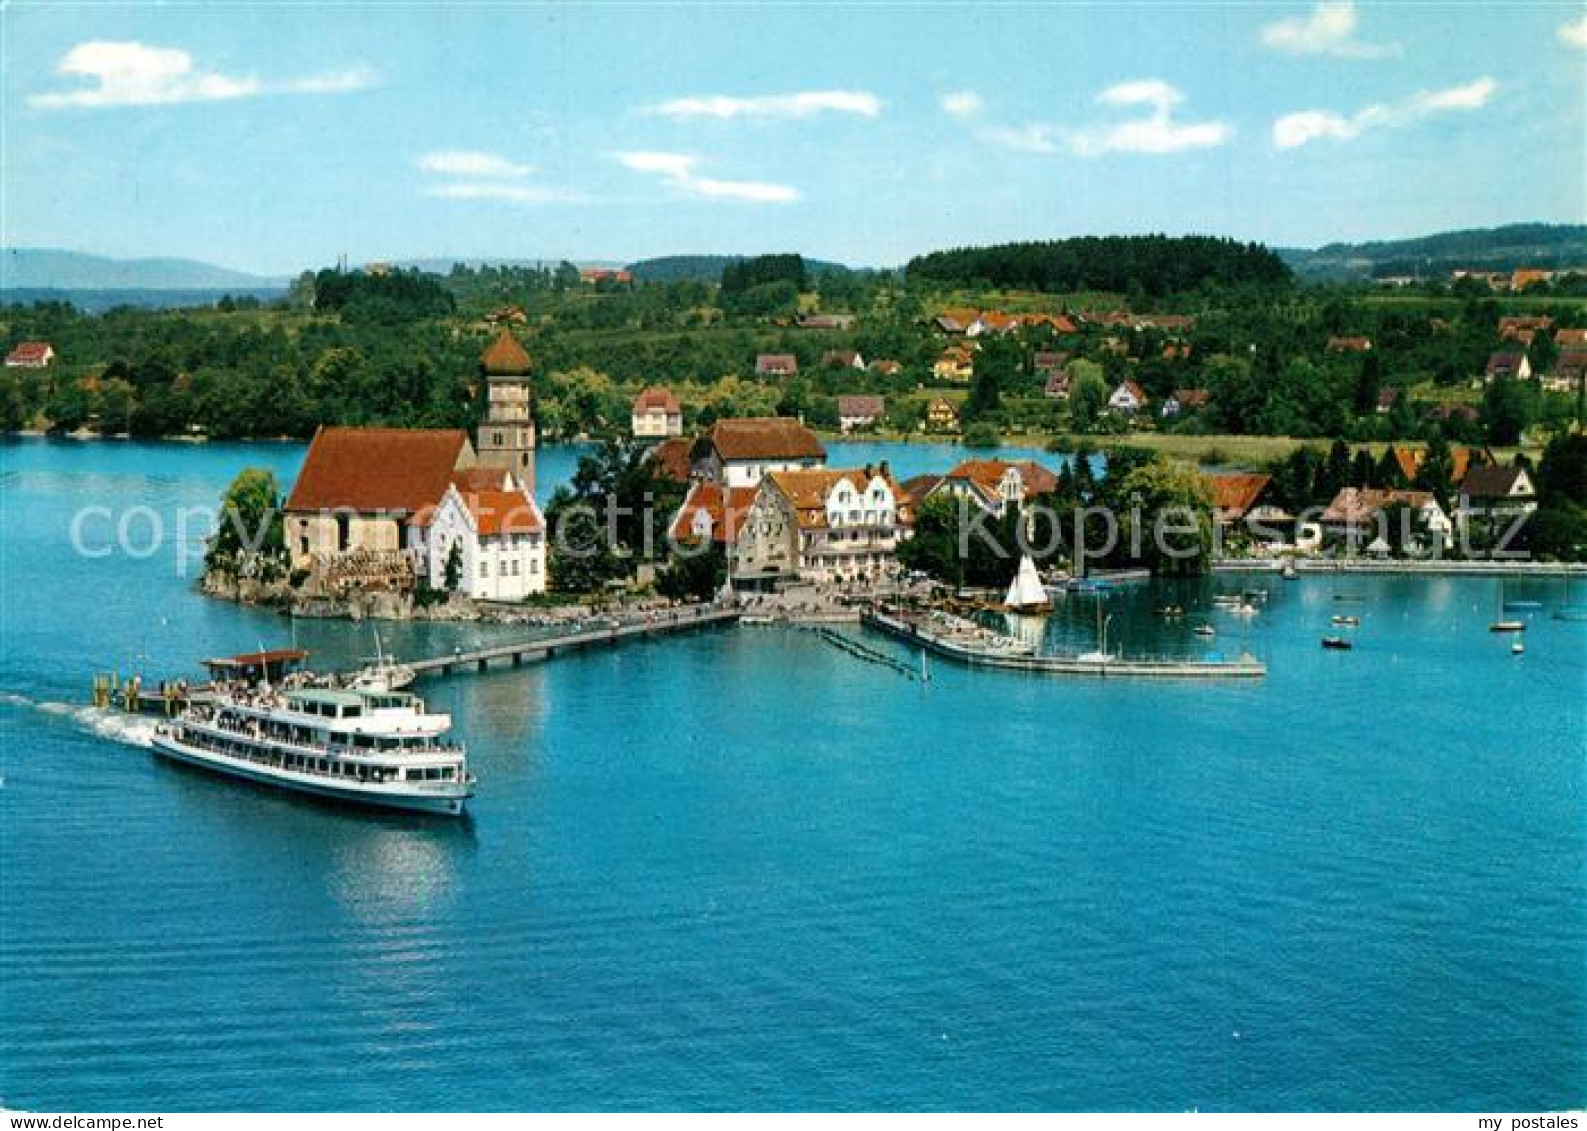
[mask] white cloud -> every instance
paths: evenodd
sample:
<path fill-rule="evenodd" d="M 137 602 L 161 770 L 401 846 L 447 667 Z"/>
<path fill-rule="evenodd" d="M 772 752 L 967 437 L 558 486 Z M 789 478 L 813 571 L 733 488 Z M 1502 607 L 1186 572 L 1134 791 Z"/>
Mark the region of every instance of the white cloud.
<path fill-rule="evenodd" d="M 1442 113 L 1472 111 L 1484 107 L 1498 88 L 1493 78 L 1483 77 L 1466 84 L 1438 91 L 1422 91 L 1396 102 L 1372 104 L 1348 116 L 1329 110 L 1306 110 L 1283 115 L 1274 122 L 1272 131 L 1273 143 L 1280 149 L 1298 148 L 1318 139 L 1341 141 L 1352 140 L 1368 130 L 1409 126 L 1427 117 Z"/>
<path fill-rule="evenodd" d="M 1587 13 L 1573 22 L 1568 21 L 1559 27 L 1558 34 L 1560 40 L 1568 46 L 1587 49 Z"/>
<path fill-rule="evenodd" d="M 446 175 L 493 178 L 520 178 L 528 175 L 534 171 L 532 166 L 516 162 L 496 154 L 484 151 L 455 150 L 429 152 L 420 156 L 417 163 L 422 171 Z"/>
<path fill-rule="evenodd" d="M 1353 0 L 1319 0 L 1307 15 L 1287 18 L 1265 26 L 1261 32 L 1261 39 L 1270 48 L 1291 54 L 1325 55 L 1360 59 L 1396 56 L 1402 52 L 1398 44 L 1376 44 L 1356 39 L 1358 17 Z"/>
<path fill-rule="evenodd" d="M 1043 154 L 1066 152 L 1084 158 L 1112 153 L 1167 154 L 1222 145 L 1234 135 L 1233 127 L 1222 121 L 1182 122 L 1174 117 L 1175 109 L 1185 98 L 1178 89 L 1159 79 L 1141 79 L 1117 84 L 1102 91 L 1095 100 L 1103 106 L 1126 109 L 1145 109 L 1144 116 L 1077 126 L 1038 122 L 1015 124 L 983 123 L 975 127 L 975 135 L 985 142 L 1016 151 Z M 943 109 L 953 114 L 945 98 Z M 981 107 L 978 99 L 973 108 L 977 114 Z M 966 118 L 974 115 L 961 113 L 954 116 Z"/>
<path fill-rule="evenodd" d="M 686 194 L 703 197 L 740 200 L 763 203 L 784 203 L 799 200 L 799 192 L 791 186 L 765 182 L 723 180 L 701 177 L 695 174 L 696 158 L 686 154 L 655 151 L 618 152 L 612 156 L 629 170 L 658 176 L 670 186 Z"/>
<path fill-rule="evenodd" d="M 92 84 L 72 91 L 29 94 L 27 104 L 37 109 L 94 108 L 229 100 L 262 95 L 339 93 L 373 86 L 377 78 L 371 69 L 363 65 L 291 79 L 267 81 L 251 75 L 232 75 L 200 70 L 189 53 L 178 48 L 156 47 L 136 42 L 90 41 L 73 46 L 55 67 L 59 74 L 93 80 Z"/>
<path fill-rule="evenodd" d="M 428 186 L 422 190 L 425 195 L 444 199 L 501 201 L 522 204 L 535 204 L 576 202 L 585 199 L 582 194 L 532 185 L 500 181 L 455 181 Z"/>
<path fill-rule="evenodd" d="M 980 95 L 972 91 L 962 91 L 945 94 L 940 101 L 941 109 L 952 117 L 964 119 L 976 116 L 983 108 L 983 101 Z"/>
<path fill-rule="evenodd" d="M 683 97 L 647 106 L 644 112 L 679 118 L 702 117 L 722 119 L 742 118 L 804 118 L 824 113 L 843 113 L 875 118 L 881 113 L 881 102 L 874 94 L 855 91 L 817 91 L 788 94 L 747 97 L 716 95 Z"/>

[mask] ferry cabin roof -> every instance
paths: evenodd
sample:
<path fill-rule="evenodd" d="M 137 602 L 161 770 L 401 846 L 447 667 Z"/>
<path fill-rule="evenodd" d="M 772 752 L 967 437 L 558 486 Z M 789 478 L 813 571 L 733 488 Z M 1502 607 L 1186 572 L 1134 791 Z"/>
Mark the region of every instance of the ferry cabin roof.
<path fill-rule="evenodd" d="M 402 692 L 373 692 L 317 688 L 308 688 L 286 694 L 284 708 L 265 705 L 236 705 L 243 711 L 265 717 L 287 714 L 305 717 L 328 731 L 340 734 L 397 735 L 427 737 L 449 730 L 450 718 L 447 714 L 426 714 L 422 700 Z"/>

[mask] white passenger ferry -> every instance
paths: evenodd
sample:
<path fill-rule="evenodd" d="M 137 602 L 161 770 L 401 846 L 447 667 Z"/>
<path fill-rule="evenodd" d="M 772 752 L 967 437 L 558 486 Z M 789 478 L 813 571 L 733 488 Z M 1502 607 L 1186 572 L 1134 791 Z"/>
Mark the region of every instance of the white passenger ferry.
<path fill-rule="evenodd" d="M 463 746 L 445 740 L 451 717 L 427 711 L 422 700 L 412 694 L 379 686 L 332 687 L 305 685 L 278 690 L 268 685 L 216 685 L 188 701 L 173 720 L 159 727 L 151 745 L 158 755 L 276 787 L 372 806 L 449 815 L 459 815 L 475 787 Z"/>

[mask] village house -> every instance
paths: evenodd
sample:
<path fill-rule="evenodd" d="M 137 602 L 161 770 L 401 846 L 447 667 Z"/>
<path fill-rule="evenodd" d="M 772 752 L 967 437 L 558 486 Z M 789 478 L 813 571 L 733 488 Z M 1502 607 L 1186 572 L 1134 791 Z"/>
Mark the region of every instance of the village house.
<path fill-rule="evenodd" d="M 1212 500 L 1215 520 L 1221 528 L 1228 529 L 1238 525 L 1248 525 L 1261 522 L 1272 526 L 1294 521 L 1281 507 L 1262 501 L 1271 483 L 1270 475 L 1254 473 L 1207 473 L 1202 476 Z"/>
<path fill-rule="evenodd" d="M 1547 383 L 1547 387 L 1554 391 L 1571 391 L 1587 374 L 1587 346 L 1578 347 L 1570 346 L 1561 350 L 1554 364 L 1551 378 Z"/>
<path fill-rule="evenodd" d="M 1497 351 L 1490 355 L 1487 361 L 1484 374 L 1485 380 L 1490 381 L 1501 378 L 1528 379 L 1533 375 L 1530 362 L 1524 351 Z"/>
<path fill-rule="evenodd" d="M 953 309 L 942 312 L 933 319 L 933 326 L 942 333 L 953 335 L 962 335 L 967 333 L 970 326 L 977 320 L 979 312 L 973 309 Z"/>
<path fill-rule="evenodd" d="M 1554 344 L 1561 350 L 1572 348 L 1587 348 L 1587 329 L 1573 329 L 1561 328 L 1554 334 Z"/>
<path fill-rule="evenodd" d="M 933 366 L 933 377 L 938 380 L 959 383 L 968 382 L 973 374 L 973 364 L 974 354 L 970 349 L 960 346 L 950 346 L 945 349 Z"/>
<path fill-rule="evenodd" d="M 732 576 L 736 586 L 764 588 L 795 578 L 810 581 L 874 581 L 896 569 L 896 547 L 908 535 L 913 520 L 903 492 L 884 464 L 877 468 L 774 471 L 767 475 L 737 535 Z"/>
<path fill-rule="evenodd" d="M 581 283 L 592 285 L 604 282 L 624 284 L 633 282 L 633 277 L 631 272 L 625 269 L 616 269 L 596 267 L 580 268 L 579 275 Z"/>
<path fill-rule="evenodd" d="M 878 359 L 872 361 L 869 367 L 870 371 L 881 376 L 896 376 L 902 372 L 903 368 L 902 363 L 894 359 Z"/>
<path fill-rule="evenodd" d="M 17 344 L 6 356 L 5 366 L 9 368 L 47 368 L 55 359 L 57 355 L 49 343 L 38 341 L 25 341 Z"/>
<path fill-rule="evenodd" d="M 1550 316 L 1513 315 L 1500 317 L 1497 328 L 1502 340 L 1522 340 L 1523 335 L 1529 336 L 1538 331 L 1546 331 L 1553 326 L 1554 320 Z"/>
<path fill-rule="evenodd" d="M 858 351 L 850 349 L 828 350 L 823 356 L 822 363 L 823 367 L 831 369 L 850 368 L 863 371 L 867 368 L 862 356 Z"/>
<path fill-rule="evenodd" d="M 1181 361 L 1190 359 L 1192 352 L 1192 347 L 1189 342 L 1174 340 L 1164 344 L 1162 354 L 1164 360 L 1173 361 L 1177 360 Z"/>
<path fill-rule="evenodd" d="M 1165 418 L 1177 417 L 1184 413 L 1196 411 L 1206 407 L 1210 402 L 1210 393 L 1207 389 L 1194 388 L 1176 389 L 1164 400 L 1159 413 Z"/>
<path fill-rule="evenodd" d="M 1372 344 L 1369 338 L 1363 337 L 1336 336 L 1329 338 L 1326 344 L 1326 351 L 1330 353 L 1361 352 L 1369 352 L 1372 348 Z"/>
<path fill-rule="evenodd" d="M 761 354 L 757 356 L 755 370 L 757 375 L 764 376 L 790 377 L 798 375 L 799 369 L 797 357 L 792 354 Z"/>
<path fill-rule="evenodd" d="M 852 395 L 839 395 L 836 400 L 841 432 L 848 433 L 856 429 L 865 429 L 873 427 L 884 414 L 885 404 L 883 397 L 872 395 L 856 394 Z"/>
<path fill-rule="evenodd" d="M 1486 448 L 1476 448 L 1460 445 L 1451 445 L 1449 449 L 1450 461 L 1450 483 L 1457 485 L 1463 481 L 1471 468 L 1495 462 L 1492 452 Z M 1426 457 L 1425 449 L 1394 445 L 1391 449 L 1399 471 L 1407 483 L 1414 483 Z"/>
<path fill-rule="evenodd" d="M 817 436 L 801 422 L 792 418 L 772 417 L 768 418 L 728 418 L 716 421 L 695 443 L 691 453 L 691 462 L 695 476 L 726 487 L 756 487 L 767 473 L 774 471 L 806 470 L 825 467 L 826 451 Z"/>
<path fill-rule="evenodd" d="M 1009 461 L 994 459 L 969 459 L 961 462 L 940 479 L 929 491 L 927 497 L 943 497 L 967 500 L 996 517 L 1002 518 L 1011 507 L 1021 507 L 1037 496 L 1050 493 L 1056 489 L 1059 480 L 1052 471 L 1031 460 Z"/>
<path fill-rule="evenodd" d="M 1552 279 L 1554 273 L 1550 270 L 1539 269 L 1516 268 L 1510 277 L 1509 284 L 1511 292 L 1518 292 L 1536 284 L 1545 283 Z"/>
<path fill-rule="evenodd" d="M 1449 545 L 1454 525 L 1430 491 L 1346 487 L 1339 491 L 1321 516 L 1321 526 L 1327 535 L 1345 542 L 1353 549 L 1364 549 L 1374 553 L 1386 552 L 1404 535 L 1407 548 L 1414 550 L 1442 550 Z M 1391 530 L 1387 512 L 1395 508 L 1403 508 L 1411 514 L 1410 530 Z"/>
<path fill-rule="evenodd" d="M 1044 398 L 1056 400 L 1063 400 L 1069 397 L 1071 390 L 1071 375 L 1066 369 L 1056 369 L 1047 374 L 1043 390 Z"/>
<path fill-rule="evenodd" d="M 823 313 L 798 314 L 796 324 L 800 329 L 823 330 L 847 330 L 853 327 L 856 320 L 855 316 L 851 314 Z"/>
<path fill-rule="evenodd" d="M 935 396 L 928 402 L 925 411 L 925 426 L 928 431 L 947 432 L 958 431 L 960 422 L 958 409 L 953 401 L 944 396 Z"/>
<path fill-rule="evenodd" d="M 1443 423 L 1458 420 L 1474 424 L 1480 420 L 1480 413 L 1472 405 L 1455 402 L 1442 402 L 1432 406 L 1425 412 L 1423 419 Z"/>
<path fill-rule="evenodd" d="M 677 545 L 711 543 L 723 550 L 730 572 L 734 563 L 738 535 L 759 491 L 759 487 L 739 487 L 725 488 L 713 482 L 696 481 L 691 486 L 669 527 L 669 537 Z"/>
<path fill-rule="evenodd" d="M 665 387 L 648 387 L 637 396 L 632 407 L 631 431 L 634 437 L 640 439 L 664 438 L 680 436 L 683 430 L 682 407 L 673 393 Z"/>
<path fill-rule="evenodd" d="M 1537 509 L 1536 490 L 1528 472 L 1523 468 L 1511 466 L 1483 465 L 1471 469 L 1460 482 L 1457 516 L 1464 522 L 1480 519 L 1491 525 L 1531 513 Z"/>
<path fill-rule="evenodd" d="M 695 441 L 692 437 L 677 436 L 668 438 L 651 447 L 645 457 L 657 477 L 679 483 L 689 483 L 693 475 L 691 454 Z"/>
<path fill-rule="evenodd" d="M 418 513 L 409 526 L 409 549 L 416 572 L 435 590 L 447 589 L 448 573 L 455 570 L 456 591 L 476 600 L 520 601 L 547 588 L 546 524 L 535 502 L 508 470 L 496 468 L 477 468 L 454 473 L 439 503 Z"/>
<path fill-rule="evenodd" d="M 1389 386 L 1380 389 L 1377 399 L 1375 410 L 1378 415 L 1386 415 L 1390 413 L 1398 402 L 1402 392 L 1398 387 Z"/>
<path fill-rule="evenodd" d="M 383 570 L 411 573 L 406 552 L 411 543 L 408 531 L 413 519 L 436 505 L 446 492 L 454 474 L 475 467 L 479 461 L 466 433 L 461 430 L 323 427 L 316 431 L 301 469 L 284 506 L 284 536 L 292 568 L 313 570 L 327 566 L 334 557 L 354 551 L 380 557 Z"/>
<path fill-rule="evenodd" d="M 1148 402 L 1144 391 L 1134 380 L 1124 380 L 1112 391 L 1107 402 L 1108 407 L 1114 411 L 1126 415 L 1133 415 L 1146 407 Z"/>
<path fill-rule="evenodd" d="M 1069 351 L 1036 351 L 1033 356 L 1032 363 L 1032 371 L 1034 375 L 1042 376 L 1064 369 L 1068 364 L 1072 356 Z"/>

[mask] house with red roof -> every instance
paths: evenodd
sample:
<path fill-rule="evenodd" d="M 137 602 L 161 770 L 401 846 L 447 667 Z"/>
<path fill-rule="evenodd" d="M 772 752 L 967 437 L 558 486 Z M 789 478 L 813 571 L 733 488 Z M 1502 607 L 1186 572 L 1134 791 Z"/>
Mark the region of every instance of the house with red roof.
<path fill-rule="evenodd" d="M 823 467 L 826 461 L 826 450 L 816 435 L 798 419 L 785 417 L 727 418 L 716 421 L 709 430 L 696 441 L 691 453 L 693 472 L 697 477 L 728 487 L 757 487 L 766 473 L 781 470 L 804 470 Z"/>
<path fill-rule="evenodd" d="M 1023 506 L 1034 497 L 1054 491 L 1059 483 L 1055 473 L 1032 460 L 969 459 L 960 462 L 932 487 L 927 497 L 943 497 L 966 500 L 997 517 L 1002 517 L 1010 506 Z"/>
<path fill-rule="evenodd" d="M 385 556 L 394 569 L 396 558 L 405 558 L 410 544 L 410 527 L 415 517 L 438 504 L 456 473 L 477 467 L 478 459 L 466 432 L 459 429 L 435 430 L 384 428 L 323 427 L 316 431 L 301 469 L 284 506 L 284 535 L 293 569 L 312 569 L 339 555 L 355 552 Z"/>
<path fill-rule="evenodd" d="M 1108 407 L 1117 412 L 1127 415 L 1133 415 L 1147 406 L 1148 398 L 1139 384 L 1132 380 L 1125 380 L 1116 387 L 1108 398 Z"/>
<path fill-rule="evenodd" d="M 5 360 L 5 366 L 11 368 L 45 368 L 55 360 L 56 354 L 50 343 L 39 341 L 25 341 L 17 344 L 8 354 Z"/>
<path fill-rule="evenodd" d="M 446 589 L 449 571 L 455 575 L 456 591 L 476 600 L 519 601 L 547 589 L 546 523 L 535 501 L 507 469 L 476 468 L 454 473 L 439 502 L 415 515 L 409 527 L 409 549 L 417 572 L 436 590 Z"/>
<path fill-rule="evenodd" d="M 798 375 L 799 369 L 797 357 L 792 354 L 761 354 L 757 356 L 755 371 L 760 376 L 776 376 L 789 377 Z"/>
<path fill-rule="evenodd" d="M 884 463 L 877 467 L 770 472 L 760 485 L 753 504 L 737 535 L 732 574 L 736 587 L 767 588 L 795 578 L 820 581 L 876 581 L 896 568 L 896 548 L 911 533 L 913 518 L 907 497 Z"/>
<path fill-rule="evenodd" d="M 632 407 L 631 428 L 634 437 L 640 439 L 659 439 L 680 436 L 683 430 L 682 407 L 675 395 L 665 387 L 653 386 L 645 389 L 637 396 Z"/>
<path fill-rule="evenodd" d="M 885 401 L 881 396 L 862 394 L 847 394 L 837 396 L 837 406 L 841 433 L 848 433 L 856 429 L 871 428 L 885 413 Z"/>
<path fill-rule="evenodd" d="M 1210 391 L 1202 388 L 1181 388 L 1173 391 L 1164 401 L 1159 412 L 1165 418 L 1177 417 L 1183 413 L 1196 411 L 1206 407 L 1210 402 Z"/>

